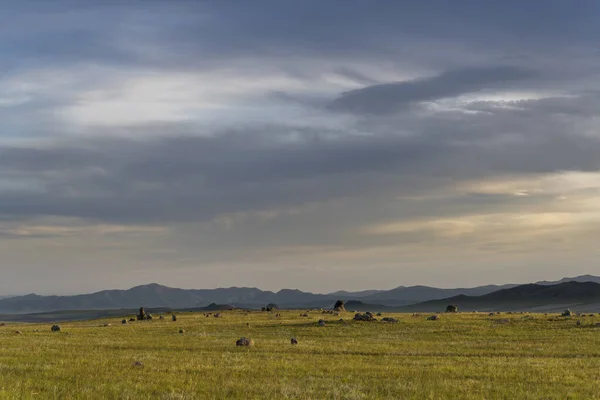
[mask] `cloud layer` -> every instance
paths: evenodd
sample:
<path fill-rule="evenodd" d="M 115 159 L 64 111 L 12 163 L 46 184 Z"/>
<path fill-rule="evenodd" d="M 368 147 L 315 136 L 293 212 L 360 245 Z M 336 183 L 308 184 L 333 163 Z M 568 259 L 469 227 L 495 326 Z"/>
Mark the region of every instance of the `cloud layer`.
<path fill-rule="evenodd" d="M 8 279 L 0 283 L 0 292 L 77 292 L 105 287 L 126 287 L 150 281 L 193 287 L 247 285 L 273 289 L 293 286 L 316 291 L 395 286 L 414 283 L 460 286 L 498 281 L 527 281 L 591 271 L 597 251 L 592 241 L 600 214 L 600 137 L 598 126 L 600 57 L 596 49 L 598 5 L 590 0 L 572 8 L 563 2 L 507 3 L 483 7 L 479 2 L 437 3 L 427 7 L 386 1 L 377 9 L 360 2 L 343 6 L 319 2 L 266 2 L 259 8 L 255 2 L 199 3 L 106 3 L 90 6 L 68 2 L 11 5 L 1 14 L 0 75 L 0 250 Z"/>

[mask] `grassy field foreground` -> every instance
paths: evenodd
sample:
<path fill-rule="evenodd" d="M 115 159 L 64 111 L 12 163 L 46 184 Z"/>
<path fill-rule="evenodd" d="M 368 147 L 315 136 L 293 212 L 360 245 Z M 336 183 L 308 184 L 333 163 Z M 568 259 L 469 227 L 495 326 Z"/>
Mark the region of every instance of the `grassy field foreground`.
<path fill-rule="evenodd" d="M 405 399 L 535 399 L 600 398 L 600 329 L 592 326 L 600 321 L 599 316 L 566 318 L 537 314 L 518 314 L 490 316 L 486 314 L 442 314 L 439 321 L 426 321 L 427 315 L 385 314 L 397 318 L 398 323 L 352 321 L 353 312 L 335 316 L 312 312 L 308 318 L 299 316 L 300 311 L 283 311 L 278 319 L 274 313 L 233 311 L 224 313 L 222 318 L 206 317 L 201 313 L 179 314 L 176 323 L 172 319 L 132 322 L 122 326 L 120 318 L 61 324 L 62 332 L 51 332 L 49 324 L 10 324 L 0 327 L 0 399 L 149 399 L 371 399 L 382 398 Z M 235 347 L 235 341 L 243 336 L 254 338 L 255 347 Z M 326 327 L 316 325 L 321 317 L 327 321 Z M 298 338 L 299 345 L 290 345 L 290 337 Z M 144 366 L 133 366 L 139 360 Z"/>

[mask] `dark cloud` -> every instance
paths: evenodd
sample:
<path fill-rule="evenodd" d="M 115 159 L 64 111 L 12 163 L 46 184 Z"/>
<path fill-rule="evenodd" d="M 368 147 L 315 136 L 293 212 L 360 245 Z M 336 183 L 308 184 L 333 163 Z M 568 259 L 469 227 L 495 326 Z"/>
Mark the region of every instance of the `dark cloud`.
<path fill-rule="evenodd" d="M 435 77 L 403 82 L 381 84 L 370 86 L 345 93 L 331 104 L 331 109 L 355 113 L 380 114 L 394 113 L 421 102 L 442 99 L 485 90 L 504 89 L 510 88 L 516 81 L 522 84 L 523 80 L 534 78 L 539 75 L 528 69 L 516 67 L 486 67 L 482 68 L 467 68 L 459 70 L 446 72 Z"/>
<path fill-rule="evenodd" d="M 495 112 L 468 114 L 459 111 L 426 117 L 411 117 L 390 121 L 386 131 L 364 135 L 355 135 L 311 129 L 291 130 L 285 126 L 201 136 L 193 135 L 173 126 L 174 135 L 141 140 L 113 139 L 80 139 L 74 142 L 57 141 L 44 147 L 0 147 L 0 179 L 17 177 L 32 187 L 27 190 L 0 190 L 0 210 L 7 215 L 59 215 L 123 223 L 164 223 L 188 220 L 208 220 L 222 213 L 280 209 L 347 197 L 414 195 L 438 185 L 505 174 L 549 173 L 564 170 L 600 170 L 600 142 L 597 138 L 572 133 L 581 129 L 574 121 L 557 112 L 555 103 L 548 109 L 546 100 L 522 102 L 517 110 L 500 108 Z M 403 122 L 412 129 L 412 135 L 397 135 L 392 126 Z M 575 105 L 564 108 L 572 113 Z M 574 105 L 582 100 L 573 98 Z"/>

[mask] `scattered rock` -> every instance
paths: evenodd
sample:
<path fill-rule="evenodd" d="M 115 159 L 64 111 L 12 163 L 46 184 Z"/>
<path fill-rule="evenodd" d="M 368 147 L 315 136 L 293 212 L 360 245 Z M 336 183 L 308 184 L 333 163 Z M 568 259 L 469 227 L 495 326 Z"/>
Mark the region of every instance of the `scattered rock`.
<path fill-rule="evenodd" d="M 184 334 L 185 332 L 185 330 L 184 329 L 180 329 L 179 332 L 180 334 Z"/>
<path fill-rule="evenodd" d="M 318 325 L 321 326 L 325 326 L 326 324 L 325 320 L 321 319 L 318 321 Z"/>
<path fill-rule="evenodd" d="M 382 318 L 382 320 L 383 322 L 396 323 L 398 322 L 398 320 L 394 318 L 390 317 L 386 317 Z"/>
<path fill-rule="evenodd" d="M 456 305 L 448 305 L 446 308 L 446 312 L 449 313 L 454 313 L 458 312 L 458 306 Z"/>
<path fill-rule="evenodd" d="M 302 317 L 308 317 L 310 316 L 306 313 L 302 314 L 299 315 Z"/>
<path fill-rule="evenodd" d="M 220 313 L 215 313 L 214 316 L 216 318 L 221 318 L 222 316 L 222 314 Z"/>
<path fill-rule="evenodd" d="M 487 315 L 491 316 L 495 316 L 496 314 L 492 312 L 491 312 Z"/>
<path fill-rule="evenodd" d="M 20 334 L 18 335 L 22 334 L 22 332 L 18 330 L 14 332 L 16 333 L 14 334 Z"/>
<path fill-rule="evenodd" d="M 144 367 L 144 366 L 143 362 L 139 361 L 135 361 L 132 365 L 134 367 Z"/>
<path fill-rule="evenodd" d="M 124 319 L 120 322 L 123 324 L 127 324 L 128 323 L 127 319 Z"/>
<path fill-rule="evenodd" d="M 177 321 L 177 317 L 174 313 L 172 316 L 172 321 L 175 322 Z"/>
<path fill-rule="evenodd" d="M 292 337 L 290 341 L 292 345 L 297 345 L 298 343 L 297 339 L 294 337 Z"/>
<path fill-rule="evenodd" d="M 110 323 L 106 323 L 102 326 L 106 327 L 110 327 L 112 325 Z"/>
<path fill-rule="evenodd" d="M 581 326 L 582 323 L 581 320 L 577 320 L 576 323 L 577 326 Z"/>
<path fill-rule="evenodd" d="M 131 318 L 130 317 L 129 322 L 133 322 L 137 320 L 135 318 Z"/>
<path fill-rule="evenodd" d="M 368 312 L 362 314 L 360 313 L 356 313 L 353 319 L 356 321 L 376 321 L 376 319 L 374 318 L 372 313 Z"/>
<path fill-rule="evenodd" d="M 152 320 L 152 315 L 146 312 L 144 308 L 145 307 L 141 307 L 137 316 L 136 315 L 137 320 Z"/>
<path fill-rule="evenodd" d="M 572 311 L 570 309 L 566 309 L 561 315 L 563 317 L 568 317 L 572 316 Z"/>
<path fill-rule="evenodd" d="M 61 329 L 59 325 L 54 325 L 51 327 L 51 331 L 53 332 L 57 332 L 61 331 Z"/>
<path fill-rule="evenodd" d="M 441 318 L 437 315 L 433 315 L 431 316 L 430 316 L 426 319 L 430 321 L 435 321 L 440 319 Z"/>
<path fill-rule="evenodd" d="M 244 337 L 243 337 L 236 341 L 236 346 L 254 346 L 254 342 L 252 339 Z"/>
<path fill-rule="evenodd" d="M 337 300 L 334 306 L 334 311 L 339 312 L 341 312 L 346 311 L 344 305 L 344 301 L 342 300 Z"/>
<path fill-rule="evenodd" d="M 341 318 L 337 321 L 339 322 L 343 322 L 345 321 Z"/>

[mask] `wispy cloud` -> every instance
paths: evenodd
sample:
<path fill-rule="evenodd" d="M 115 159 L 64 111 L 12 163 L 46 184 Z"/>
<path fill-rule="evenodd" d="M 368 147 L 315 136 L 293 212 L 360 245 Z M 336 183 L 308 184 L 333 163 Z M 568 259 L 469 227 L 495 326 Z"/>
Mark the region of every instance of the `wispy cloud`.
<path fill-rule="evenodd" d="M 133 2 L 121 3 L 25 2 L 0 5 L 0 232 L 0 251 L 11 279 L 0 290 L 34 291 L 29 275 L 47 272 L 44 291 L 84 289 L 91 272 L 100 268 L 112 271 L 87 284 L 90 289 L 111 286 L 116 276 L 125 286 L 139 283 L 140 277 L 175 285 L 196 286 L 261 285 L 258 271 L 269 271 L 265 287 L 295 286 L 316 290 L 415 283 L 459 285 L 463 278 L 482 283 L 505 278 L 504 268 L 514 268 L 522 278 L 535 280 L 570 273 L 579 262 L 583 273 L 598 250 L 589 238 L 597 223 L 600 161 L 600 136 L 596 127 L 600 102 L 600 55 L 597 51 L 599 4 L 584 0 L 576 7 L 563 1 L 482 3 L 478 1 L 415 3 L 383 2 L 377 7 L 364 3 L 262 1 L 258 2 Z M 69 272 L 72 282 L 56 278 L 48 271 Z M 563 265 L 558 250 L 572 258 Z M 309 275 L 318 271 L 318 282 Z"/>

